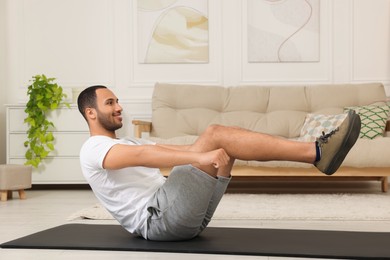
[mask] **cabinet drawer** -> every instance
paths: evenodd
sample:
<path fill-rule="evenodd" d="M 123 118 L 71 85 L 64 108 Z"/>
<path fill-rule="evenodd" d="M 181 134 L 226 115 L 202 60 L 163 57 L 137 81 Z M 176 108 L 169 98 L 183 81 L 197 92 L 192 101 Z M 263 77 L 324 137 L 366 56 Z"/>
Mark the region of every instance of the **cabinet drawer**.
<path fill-rule="evenodd" d="M 48 158 L 43 165 L 40 165 L 38 169 L 33 168 L 32 181 L 33 184 L 85 184 L 87 183 L 84 178 L 81 171 L 80 163 L 78 158 Z M 10 164 L 24 164 L 25 160 L 23 159 L 10 159 Z"/>
<path fill-rule="evenodd" d="M 50 157 L 55 156 L 69 156 L 78 157 L 82 144 L 89 138 L 89 133 L 59 133 L 54 132 L 55 142 L 54 141 L 55 150 L 49 154 Z M 27 139 L 27 135 L 20 133 L 13 133 L 9 135 L 9 152 L 8 150 L 9 157 L 24 157 L 26 150 L 24 143 Z"/>
<path fill-rule="evenodd" d="M 52 111 L 48 113 L 48 120 L 53 122 L 55 128 L 49 130 L 54 131 L 88 131 L 88 126 L 86 122 L 82 116 L 79 112 L 77 108 L 73 107 L 71 108 L 62 108 Z M 24 123 L 24 119 L 27 117 L 24 111 L 25 107 L 15 107 L 7 109 L 9 124 L 9 132 L 27 132 L 27 124 Z"/>

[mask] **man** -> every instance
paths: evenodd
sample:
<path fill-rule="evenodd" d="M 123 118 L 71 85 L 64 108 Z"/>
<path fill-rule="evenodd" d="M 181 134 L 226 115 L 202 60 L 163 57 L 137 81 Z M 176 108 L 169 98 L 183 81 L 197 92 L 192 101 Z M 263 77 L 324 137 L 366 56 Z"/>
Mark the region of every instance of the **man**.
<path fill-rule="evenodd" d="M 128 231 L 142 236 L 146 239 L 168 241 L 189 239 L 199 235 L 208 224 L 229 183 L 231 170 L 235 159 L 264 161 L 273 160 L 287 160 L 314 164 L 319 170 L 329 175 L 336 171 L 358 138 L 360 130 L 360 117 L 353 112 L 349 112 L 344 122 L 335 130 L 312 143 L 298 142 L 234 127 L 228 127 L 216 125 L 209 126 L 194 144 L 185 146 L 175 145 L 161 145 L 140 139 L 118 139 L 115 131 L 122 127 L 122 108 L 113 92 L 103 86 L 92 86 L 81 92 L 78 98 L 78 107 L 88 124 L 91 136 L 84 144 L 80 152 L 81 167 L 84 175 L 100 202 L 117 220 Z M 157 168 L 174 167 L 169 177 L 165 179 Z"/>

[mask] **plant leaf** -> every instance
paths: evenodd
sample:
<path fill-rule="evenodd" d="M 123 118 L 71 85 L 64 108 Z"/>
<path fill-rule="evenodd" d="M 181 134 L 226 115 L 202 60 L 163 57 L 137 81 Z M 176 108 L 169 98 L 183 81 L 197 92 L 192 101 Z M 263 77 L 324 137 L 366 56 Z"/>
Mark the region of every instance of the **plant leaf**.
<path fill-rule="evenodd" d="M 28 138 L 23 144 L 27 149 L 25 155 L 27 160 L 25 164 L 27 165 L 31 165 L 36 168 L 42 161 L 42 159 L 48 156 L 50 152 L 54 150 L 54 143 L 53 145 L 54 138 L 53 134 L 48 130 L 50 127 L 55 128 L 54 124 L 46 119 L 46 114 L 47 110 L 55 110 L 62 104 L 66 105 L 69 109 L 69 104 L 63 101 L 66 96 L 61 86 L 54 82 L 56 78 L 49 78 L 42 74 L 40 75 L 36 75 L 32 77 L 31 83 L 27 88 L 27 94 L 29 98 L 24 111 L 28 116 L 24 119 L 24 123 L 28 124 L 27 134 Z"/>

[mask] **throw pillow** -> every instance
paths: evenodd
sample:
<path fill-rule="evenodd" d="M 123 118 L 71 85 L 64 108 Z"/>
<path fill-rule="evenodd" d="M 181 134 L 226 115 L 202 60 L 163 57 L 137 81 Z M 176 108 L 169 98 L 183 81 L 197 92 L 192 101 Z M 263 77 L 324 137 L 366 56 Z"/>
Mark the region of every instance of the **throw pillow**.
<path fill-rule="evenodd" d="M 352 109 L 356 111 L 356 113 L 360 115 L 361 121 L 361 127 L 360 138 L 364 138 L 373 139 L 379 136 L 383 136 L 386 125 L 388 118 L 390 109 L 388 105 L 379 106 L 377 105 L 367 105 L 369 106 L 349 107 L 345 107 L 345 111 Z"/>
<path fill-rule="evenodd" d="M 318 137 L 322 135 L 322 132 L 328 133 L 336 128 L 343 122 L 347 115 L 347 114 L 330 115 L 312 114 L 307 114 L 306 117 L 305 122 L 301 130 L 300 136 L 298 140 L 306 142 L 314 142 Z"/>

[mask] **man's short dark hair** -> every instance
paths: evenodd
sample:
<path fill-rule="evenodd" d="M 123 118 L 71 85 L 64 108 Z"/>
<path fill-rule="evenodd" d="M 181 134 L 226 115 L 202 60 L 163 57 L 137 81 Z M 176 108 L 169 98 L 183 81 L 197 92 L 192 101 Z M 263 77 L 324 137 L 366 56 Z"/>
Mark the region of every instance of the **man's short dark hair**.
<path fill-rule="evenodd" d="M 96 103 L 96 90 L 99 89 L 104 89 L 108 88 L 102 85 L 95 85 L 89 87 L 85 89 L 79 94 L 77 102 L 78 104 L 78 108 L 83 117 L 87 120 L 87 118 L 85 114 L 85 109 L 88 108 L 97 108 Z"/>

